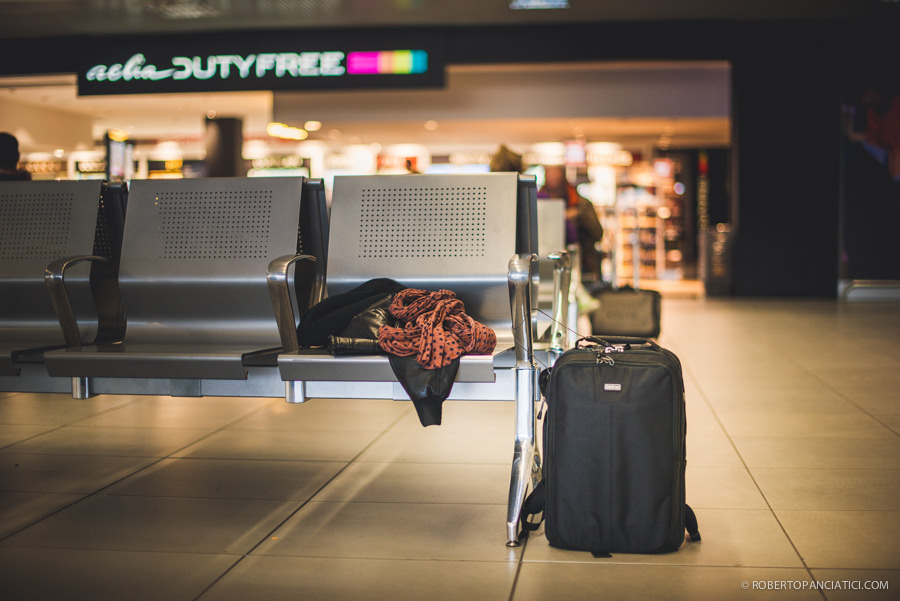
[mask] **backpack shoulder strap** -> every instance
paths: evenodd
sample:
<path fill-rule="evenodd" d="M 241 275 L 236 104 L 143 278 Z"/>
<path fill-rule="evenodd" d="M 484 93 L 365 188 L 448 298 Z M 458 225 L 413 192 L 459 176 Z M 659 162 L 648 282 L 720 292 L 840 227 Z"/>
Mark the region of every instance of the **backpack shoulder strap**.
<path fill-rule="evenodd" d="M 685 507 L 685 527 L 692 542 L 697 542 L 701 540 L 701 536 L 699 532 L 698 523 L 695 513 L 690 506 L 686 504 Z"/>
<path fill-rule="evenodd" d="M 545 482 L 541 480 L 523 502 L 520 518 L 521 533 L 520 538 L 525 538 L 531 532 L 537 530 L 544 518 L 543 514 L 546 500 L 545 487 Z M 540 518 L 533 522 L 529 522 L 529 517 L 540 514 Z"/>

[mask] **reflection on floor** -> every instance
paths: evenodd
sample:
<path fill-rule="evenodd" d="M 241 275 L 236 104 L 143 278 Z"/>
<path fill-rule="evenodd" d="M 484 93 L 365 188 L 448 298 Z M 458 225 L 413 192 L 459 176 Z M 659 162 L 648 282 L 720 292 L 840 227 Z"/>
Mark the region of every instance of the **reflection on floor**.
<path fill-rule="evenodd" d="M 797 301 L 698 300 L 666 297 L 661 342 L 682 357 L 688 392 L 688 499 L 698 514 L 704 541 L 663 556 L 618 555 L 603 559 L 549 547 L 540 530 L 521 549 L 506 549 L 504 524 L 513 422 L 512 403 L 462 402 L 445 404 L 444 426 L 421 428 L 410 405 L 386 401 L 313 401 L 297 407 L 269 399 L 135 397 L 100 396 L 81 402 L 62 395 L 0 394 L 0 578 L 4 599 L 179 600 L 385 599 L 566 600 L 897 599 L 900 577 L 900 305 Z"/>

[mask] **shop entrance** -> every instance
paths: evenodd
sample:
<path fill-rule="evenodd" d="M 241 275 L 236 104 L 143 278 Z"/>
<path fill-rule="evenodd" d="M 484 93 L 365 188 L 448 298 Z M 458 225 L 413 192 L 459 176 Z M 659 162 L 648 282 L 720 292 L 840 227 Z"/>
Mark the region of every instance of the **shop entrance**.
<path fill-rule="evenodd" d="M 132 149 L 135 177 L 194 177 L 204 175 L 204 122 L 211 117 L 239 117 L 243 123 L 243 154 L 249 175 L 306 174 L 329 181 L 337 173 L 485 171 L 501 143 L 524 157 L 528 168 L 541 178 L 544 165 L 563 162 L 570 180 L 594 204 L 607 232 L 602 245 L 605 277 L 616 283 L 666 287 L 675 282 L 696 281 L 703 276 L 703 233 L 730 224 L 731 134 L 731 67 L 724 61 L 588 63 L 447 66 L 445 87 L 437 89 L 158 94 L 78 98 L 72 76 L 0 80 L 1 115 L 15 115 L 17 123 L 3 126 L 20 131 L 23 155 L 36 178 L 102 178 L 109 131 L 124 132 Z"/>

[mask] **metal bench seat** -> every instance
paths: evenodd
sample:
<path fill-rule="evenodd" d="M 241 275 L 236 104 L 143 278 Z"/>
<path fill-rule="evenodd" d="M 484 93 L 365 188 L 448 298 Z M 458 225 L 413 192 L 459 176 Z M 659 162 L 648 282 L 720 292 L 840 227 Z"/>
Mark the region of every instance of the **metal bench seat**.
<path fill-rule="evenodd" d="M 516 402 L 516 427 L 507 521 L 507 544 L 516 546 L 518 518 L 527 487 L 535 472 L 534 405 L 538 399 L 532 303 L 537 287 L 537 208 L 535 178 L 509 173 L 453 175 L 337 176 L 333 188 L 329 239 L 327 291 L 331 295 L 341 293 L 373 278 L 388 277 L 410 288 L 453 291 L 464 302 L 466 314 L 495 330 L 499 341 L 493 355 L 463 355 L 448 400 L 508 400 Z M 278 356 L 279 371 L 285 382 L 285 396 L 289 402 L 302 402 L 308 398 L 376 398 L 409 399 L 392 370 L 387 355 L 334 356 L 321 349 L 299 349 L 294 325 L 296 321 L 286 300 L 286 277 L 283 273 L 288 257 L 270 265 L 273 301 L 286 351 Z M 560 275 L 568 268 L 564 253 L 558 260 Z M 554 345 L 564 344 L 565 336 L 558 332 L 552 338 Z"/>
<path fill-rule="evenodd" d="M 70 353 L 65 353 L 65 359 L 60 360 L 60 355 L 52 355 L 49 360 L 54 367 L 60 362 L 65 362 L 67 369 L 75 373 L 85 373 L 93 377 L 116 378 L 142 378 L 152 374 L 158 377 L 177 379 L 244 379 L 247 375 L 247 365 L 253 355 L 261 350 L 255 346 L 204 345 L 194 344 L 177 345 L 171 344 L 141 344 L 121 343 L 117 344 L 91 345 Z M 277 349 L 262 349 L 270 352 Z"/>
<path fill-rule="evenodd" d="M 124 186 L 93 181 L 28 181 L 0 183 L 0 390 L 26 392 L 67 392 L 71 387 L 70 379 L 49 376 L 44 361 L 45 351 L 119 339 L 125 330 L 120 298 L 115 294 L 115 283 L 121 246 L 127 191 Z M 60 286 L 64 275 L 69 292 L 71 330 L 61 329 L 45 278 L 48 270 L 58 271 Z"/>
<path fill-rule="evenodd" d="M 312 353 L 300 351 L 288 354 L 282 354 L 277 358 L 283 378 L 292 381 L 327 380 L 336 381 L 347 381 L 362 380 L 374 382 L 396 382 L 396 377 L 390 366 L 388 357 L 384 355 L 352 355 L 336 356 L 319 351 Z M 494 382 L 494 355 L 464 355 L 461 359 L 455 382 Z M 505 350 L 506 357 L 510 355 L 510 350 Z"/>
<path fill-rule="evenodd" d="M 120 344 L 90 345 L 46 353 L 45 360 L 51 375 L 87 377 L 93 393 L 237 396 L 283 396 L 273 353 L 268 359 L 261 358 L 282 345 L 267 291 L 266 268 L 271 259 L 286 253 L 306 252 L 322 258 L 295 279 L 294 298 L 305 307 L 318 295 L 325 274 L 327 217 L 322 181 L 299 178 L 214 178 L 202 179 L 132 181 L 118 283 L 127 317 L 127 328 Z"/>

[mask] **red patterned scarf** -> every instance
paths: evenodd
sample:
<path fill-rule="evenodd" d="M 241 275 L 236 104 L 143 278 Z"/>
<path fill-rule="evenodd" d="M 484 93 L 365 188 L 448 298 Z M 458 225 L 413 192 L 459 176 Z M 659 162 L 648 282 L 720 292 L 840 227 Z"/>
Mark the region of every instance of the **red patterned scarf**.
<path fill-rule="evenodd" d="M 496 344 L 496 335 L 492 329 L 476 321 L 464 312 L 464 304 L 452 291 L 442 290 L 435 292 L 413 289 L 405 289 L 395 295 L 389 309 L 390 313 L 404 324 L 403 328 L 380 326 L 378 333 L 378 342 L 382 349 L 389 353 L 400 356 L 416 355 L 418 363 L 426 369 L 435 369 L 445 366 L 463 354 L 491 354 Z"/>

